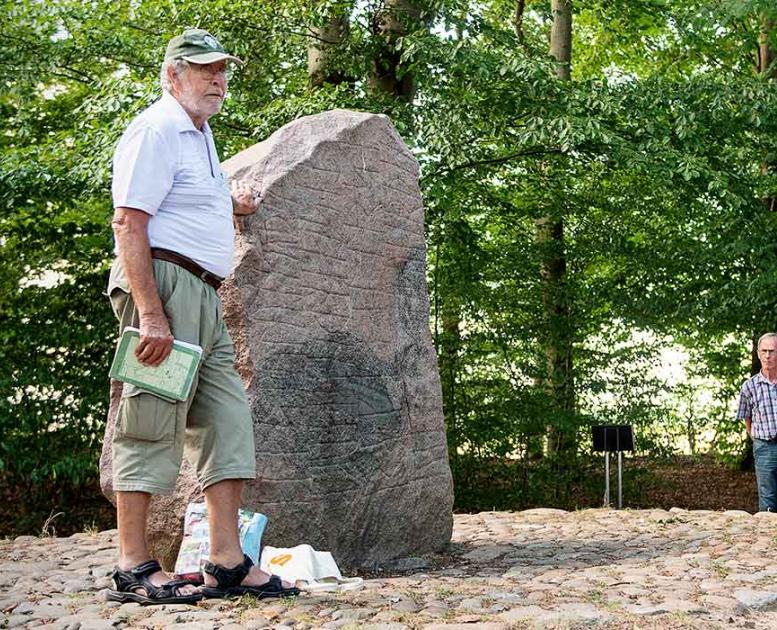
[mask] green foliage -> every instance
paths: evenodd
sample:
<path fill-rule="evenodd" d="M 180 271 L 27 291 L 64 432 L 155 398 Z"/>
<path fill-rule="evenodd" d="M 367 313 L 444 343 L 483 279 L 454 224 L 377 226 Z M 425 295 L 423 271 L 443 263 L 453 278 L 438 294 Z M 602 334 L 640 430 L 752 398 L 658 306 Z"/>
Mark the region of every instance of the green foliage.
<path fill-rule="evenodd" d="M 377 3 L 219 0 L 183 4 L 172 0 L 19 2 L 3 0 L 0 58 L 7 70 L 0 95 L 0 360 L 0 465 L 3 475 L 33 481 L 64 477 L 76 482 L 93 477 L 107 399 L 107 367 L 115 326 L 102 292 L 110 253 L 110 160 L 113 147 L 129 120 L 157 97 L 158 67 L 166 40 L 186 26 L 208 27 L 248 63 L 233 80 L 223 113 L 213 122 L 217 142 L 224 157 L 255 143 L 296 117 L 340 107 L 388 113 L 420 161 L 426 211 L 433 332 L 439 358 L 452 463 L 460 490 L 472 488 L 478 467 L 514 457 L 543 484 L 524 483 L 511 489 L 517 505 L 574 486 L 559 470 L 579 479 L 584 464 L 541 459 L 548 426 L 576 432 L 580 453 L 586 453 L 588 426 L 600 422 L 633 422 L 641 451 L 658 456 L 674 451 L 679 440 L 711 433 L 713 449 L 732 458 L 742 446 L 742 432 L 730 417 L 730 404 L 745 375 L 751 335 L 775 326 L 777 214 L 765 211 L 762 199 L 777 193 L 775 174 L 761 166 L 777 157 L 777 91 L 753 71 L 759 29 L 772 4 L 741 0 L 716 3 L 659 0 L 575 2 L 573 82 L 558 82 L 546 48 L 551 16 L 546 2 L 527 2 L 520 38 L 513 30 L 514 2 L 446 0 L 424 3 L 423 19 L 394 43 L 401 73 L 413 73 L 418 87 L 412 104 L 370 89 L 371 61 L 386 48 L 372 30 Z M 540 266 L 544 247 L 557 247 L 567 262 L 566 299 L 574 342 L 575 412 L 560 411 L 551 393 L 539 386 L 546 368 L 541 346 L 559 324 L 543 308 Z M 321 25 L 337 11 L 351 11 L 351 32 L 330 58 L 343 82 L 311 91 L 307 74 L 308 25 Z M 684 345 L 691 354 L 696 382 L 713 386 L 710 403 L 685 405 L 703 386 L 673 383 L 661 377 L 660 352 L 670 343 Z M 537 244 L 534 222 L 543 216 L 564 222 L 564 243 Z M 526 494 L 546 483 L 549 494 Z"/>

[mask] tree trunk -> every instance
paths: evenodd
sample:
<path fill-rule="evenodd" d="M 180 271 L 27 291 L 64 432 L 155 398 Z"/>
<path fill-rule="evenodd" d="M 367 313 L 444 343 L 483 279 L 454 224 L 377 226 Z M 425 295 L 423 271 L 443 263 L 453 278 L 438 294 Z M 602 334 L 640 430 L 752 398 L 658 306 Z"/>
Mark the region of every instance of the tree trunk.
<path fill-rule="evenodd" d="M 552 454 L 567 453 L 575 448 L 575 428 L 571 422 L 575 407 L 575 397 L 573 371 L 573 330 L 566 275 L 566 259 L 564 247 L 563 219 L 544 217 L 535 222 L 535 237 L 540 250 L 541 264 L 542 301 L 547 326 L 543 350 L 545 378 L 543 384 L 551 399 L 551 422 L 548 433 L 548 451 Z"/>
<path fill-rule="evenodd" d="M 765 80 L 770 81 L 774 79 L 777 74 L 777 64 L 775 64 L 775 52 L 770 40 L 773 35 L 774 27 L 774 22 L 764 15 L 761 22 L 761 30 L 759 36 L 758 61 L 758 66 L 757 71 Z M 777 198 L 772 195 L 768 195 L 762 200 L 768 211 L 773 211 L 777 210 Z M 765 176 L 773 171 L 774 165 L 764 161 L 761 165 L 761 174 Z"/>
<path fill-rule="evenodd" d="M 460 427 L 457 404 L 458 357 L 461 345 L 460 316 L 458 305 L 444 304 L 442 308 L 441 318 L 442 322 L 442 333 L 439 340 L 440 374 L 443 399 L 443 408 L 448 439 L 449 455 L 451 462 L 454 466 L 458 460 L 458 449 L 461 443 Z"/>
<path fill-rule="evenodd" d="M 401 66 L 401 45 L 398 50 L 397 41 L 420 25 L 421 17 L 421 3 L 417 0 L 385 0 L 382 7 L 375 13 L 372 26 L 374 34 L 381 45 L 379 50 L 373 59 L 372 70 L 369 82 L 371 88 L 384 93 L 393 95 L 401 100 L 412 102 L 416 88 L 416 83 L 414 74 Z"/>
<path fill-rule="evenodd" d="M 517 0 L 513 18 L 513 29 L 521 45 L 524 44 L 523 21 L 526 0 Z"/>
<path fill-rule="evenodd" d="M 551 28 L 550 47 L 550 53 L 558 63 L 557 76 L 563 80 L 571 80 L 572 29 L 572 0 L 551 0 L 551 7 L 553 19 Z"/>
<path fill-rule="evenodd" d="M 774 21 L 764 15 L 761 22 L 761 29 L 759 35 L 758 64 L 758 73 L 769 79 L 773 79 L 777 73 L 777 68 L 775 68 L 775 52 L 770 40 L 774 30 Z"/>
<path fill-rule="evenodd" d="M 739 461 L 739 469 L 742 471 L 754 471 L 754 459 L 752 451 L 752 440 L 750 436 L 747 436 L 743 451 Z M 750 375 L 752 376 L 758 373 L 762 367 L 757 352 L 757 344 L 760 334 L 756 331 L 753 335 L 751 347 L 751 364 Z"/>
<path fill-rule="evenodd" d="M 308 47 L 308 67 L 309 83 L 312 88 L 318 88 L 326 83 L 335 84 L 341 83 L 345 78 L 341 71 L 333 69 L 331 59 L 336 47 L 347 39 L 349 31 L 349 19 L 347 15 L 334 15 L 323 27 L 310 27 L 313 36 Z"/>
<path fill-rule="evenodd" d="M 548 434 L 548 453 L 559 455 L 573 453 L 576 446 L 576 428 L 574 423 L 575 399 L 573 368 L 573 346 L 574 330 L 568 289 L 563 212 L 555 215 L 542 217 L 535 221 L 535 238 L 540 254 L 540 272 L 542 288 L 542 300 L 547 328 L 543 350 L 545 362 L 543 384 L 552 401 Z M 557 74 L 560 80 L 571 81 L 572 21 L 571 0 L 551 0 L 553 18 L 550 41 L 550 54 L 558 61 Z"/>

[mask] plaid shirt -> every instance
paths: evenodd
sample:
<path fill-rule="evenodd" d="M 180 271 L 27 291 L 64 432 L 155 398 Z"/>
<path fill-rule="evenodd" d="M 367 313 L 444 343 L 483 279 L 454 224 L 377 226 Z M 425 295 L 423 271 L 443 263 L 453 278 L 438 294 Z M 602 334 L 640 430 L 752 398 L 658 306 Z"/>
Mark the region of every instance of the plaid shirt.
<path fill-rule="evenodd" d="M 744 382 L 741 390 L 737 415 L 738 419 L 751 419 L 752 423 L 751 432 L 752 437 L 760 439 L 768 440 L 777 438 L 777 384 L 771 384 L 763 374 L 760 372 Z"/>

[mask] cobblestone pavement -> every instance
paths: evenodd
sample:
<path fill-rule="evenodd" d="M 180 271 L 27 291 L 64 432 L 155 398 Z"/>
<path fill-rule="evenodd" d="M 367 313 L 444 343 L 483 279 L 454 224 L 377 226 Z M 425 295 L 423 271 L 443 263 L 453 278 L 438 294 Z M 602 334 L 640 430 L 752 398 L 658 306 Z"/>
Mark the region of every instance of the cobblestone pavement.
<path fill-rule="evenodd" d="M 777 629 L 777 515 L 728 512 L 669 510 L 638 511 L 588 510 L 573 512 L 539 509 L 513 513 L 497 512 L 455 516 L 454 540 L 445 554 L 405 559 L 384 574 L 366 580 L 362 590 L 335 594 L 304 595 L 291 600 L 207 600 L 195 606 L 177 605 L 149 607 L 105 602 L 104 593 L 116 555 L 116 532 L 80 533 L 68 538 L 21 537 L 0 542 L 0 627 L 84 630 L 173 627 L 181 630 L 257 628 L 307 629 L 324 628 L 491 630 L 530 628 L 736 628 Z"/>

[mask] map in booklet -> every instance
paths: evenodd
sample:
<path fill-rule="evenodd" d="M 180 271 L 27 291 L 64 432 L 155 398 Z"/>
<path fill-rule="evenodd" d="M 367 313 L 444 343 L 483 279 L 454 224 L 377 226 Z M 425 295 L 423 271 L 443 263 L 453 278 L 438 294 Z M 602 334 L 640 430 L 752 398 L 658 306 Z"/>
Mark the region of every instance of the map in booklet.
<path fill-rule="evenodd" d="M 172 351 L 162 364 L 156 367 L 145 366 L 138 361 L 135 352 L 140 339 L 140 330 L 133 327 L 126 327 L 118 344 L 115 356 L 110 371 L 110 378 L 131 384 L 160 396 L 182 401 L 187 399 L 202 355 L 202 347 L 177 340 L 173 341 Z"/>

